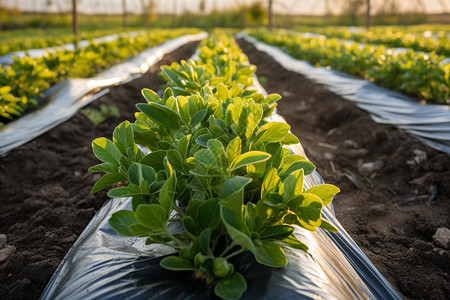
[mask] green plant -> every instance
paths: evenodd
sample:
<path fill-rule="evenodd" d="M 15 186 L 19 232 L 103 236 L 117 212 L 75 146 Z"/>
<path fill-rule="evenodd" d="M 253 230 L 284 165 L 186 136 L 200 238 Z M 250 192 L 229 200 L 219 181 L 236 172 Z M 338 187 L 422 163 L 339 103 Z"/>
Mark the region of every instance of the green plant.
<path fill-rule="evenodd" d="M 84 115 L 96 126 L 104 122 L 108 116 L 117 117 L 115 118 L 120 117 L 120 114 L 118 108 L 112 105 L 101 105 L 99 110 L 95 109 L 89 109 L 89 108 L 81 110 L 81 113 Z"/>
<path fill-rule="evenodd" d="M 179 35 L 199 32 L 195 29 L 180 29 L 172 30 L 154 29 L 148 32 L 141 32 L 135 36 L 129 35 L 121 35 L 116 41 L 98 43 L 90 42 L 88 46 L 81 48 L 76 51 L 60 50 L 35 59 L 27 56 L 21 58 L 13 57 L 13 65 L 0 66 L 0 86 L 8 86 L 12 89 L 8 92 L 15 98 L 5 97 L 0 102 L 0 111 L 8 111 L 8 116 L 0 115 L 0 121 L 6 122 L 14 118 L 20 117 L 28 108 L 36 105 L 44 92 L 52 85 L 62 81 L 69 77 L 86 77 L 93 76 L 110 66 L 137 54 L 147 48 Z"/>
<path fill-rule="evenodd" d="M 93 152 L 103 163 L 92 167 L 89 171 L 106 173 L 92 188 L 93 193 L 119 182 L 126 184 L 108 191 L 109 197 L 132 197 L 132 210 L 122 210 L 112 214 L 109 225 L 121 235 L 146 237 L 146 244 L 163 244 L 178 250 L 178 256 L 168 256 L 161 261 L 161 266 L 170 270 L 190 270 L 200 280 L 214 287 L 215 294 L 224 299 L 239 299 L 247 288 L 246 281 L 229 259 L 245 251 L 250 251 L 258 263 L 271 267 L 282 268 L 288 264 L 283 248 L 287 246 L 303 250 L 308 248 L 293 235 L 295 225 L 312 231 L 319 227 L 336 232 L 336 228 L 321 217 L 321 209 L 330 202 L 339 189 L 333 185 L 323 184 L 304 190 L 302 177 L 314 171 L 314 165 L 303 157 L 286 150 L 282 145 L 297 144 L 299 140 L 289 132 L 290 126 L 284 123 L 265 121 L 281 97 L 275 93 L 266 97 L 227 79 L 228 69 L 240 70 L 245 59 L 235 47 L 229 57 L 223 68 L 213 64 L 222 60 L 204 56 L 201 62 L 186 62 L 172 67 L 178 72 L 168 72 L 166 67 L 162 71 L 175 86 L 166 88 L 162 99 L 153 91 L 145 89 L 141 92 L 148 103 L 137 104 L 138 110 L 134 124 L 126 121 L 117 126 L 113 134 L 113 140 L 99 138 L 93 141 Z M 201 78 L 205 70 L 215 70 L 210 76 L 222 79 L 223 83 L 207 81 L 200 87 L 185 83 L 194 78 Z M 228 36 L 211 36 L 203 45 L 214 44 L 214 39 L 231 40 Z M 237 77 L 245 83 L 253 77 L 253 72 Z M 170 223 L 179 223 L 179 230 L 169 230 Z M 142 146 L 148 148 L 148 155 L 141 150 Z M 186 95 L 186 89 L 192 89 L 192 94 Z M 191 72 L 181 73 L 180 68 Z M 176 96 L 175 91 L 183 94 Z"/>
<path fill-rule="evenodd" d="M 450 101 L 450 82 L 448 78 L 449 64 L 441 65 L 444 57 L 437 55 L 433 52 L 426 55 L 410 50 L 404 53 L 393 54 L 393 51 L 383 46 L 368 45 L 361 47 L 356 43 L 348 43 L 334 38 L 328 39 L 324 37 L 303 38 L 294 33 L 282 31 L 251 30 L 249 34 L 262 41 L 279 47 L 287 53 L 296 58 L 308 61 L 317 66 L 322 66 L 338 70 L 367 79 L 387 88 L 397 90 L 420 99 L 444 105 Z"/>

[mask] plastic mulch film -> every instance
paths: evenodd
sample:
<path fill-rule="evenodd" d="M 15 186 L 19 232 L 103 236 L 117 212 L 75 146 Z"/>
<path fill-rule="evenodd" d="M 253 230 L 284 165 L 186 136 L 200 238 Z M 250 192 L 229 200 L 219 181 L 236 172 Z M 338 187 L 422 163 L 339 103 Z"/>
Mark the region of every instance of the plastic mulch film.
<path fill-rule="evenodd" d="M 195 279 L 190 272 L 180 272 L 164 270 L 159 264 L 162 258 L 175 252 L 172 248 L 159 245 L 145 245 L 145 238 L 125 237 L 119 235 L 107 224 L 111 214 L 121 209 L 131 209 L 131 198 L 110 199 L 97 213 L 69 251 L 58 268 L 41 296 L 40 300 L 57 299 L 216 299 L 214 291 Z M 307 252 L 287 248 L 285 252 L 289 262 L 286 268 L 279 269 L 271 268 L 258 264 L 248 252 L 238 256 L 232 261 L 238 271 L 246 278 L 248 288 L 242 299 L 402 299 L 370 262 L 345 231 L 329 210 L 325 208 L 322 215 L 340 230 L 338 234 L 326 232 L 319 228 L 314 233 L 298 227 L 295 231 L 296 236 L 310 248 Z M 306 176 L 305 188 L 321 183 L 323 179 L 316 173 Z M 299 144 L 290 147 L 296 154 L 304 155 L 303 147 Z M 286 122 L 279 115 L 273 114 L 270 120 Z M 171 223 L 169 229 L 176 231 L 176 224 Z"/>
<path fill-rule="evenodd" d="M 37 110 L 9 123 L 0 129 L 0 157 L 5 155 L 9 151 L 33 139 L 67 120 L 77 113 L 77 111 L 86 105 L 95 100 L 107 92 L 106 87 L 121 84 L 138 77 L 142 76 L 151 66 L 159 61 L 165 54 L 170 52 L 191 41 L 197 41 L 206 38 L 207 34 L 206 32 L 194 35 L 187 35 L 175 38 L 167 41 L 158 46 L 149 48 L 130 60 L 113 66 L 105 71 L 92 78 L 82 79 L 68 79 L 52 87 L 44 93 L 48 103 Z"/>
<path fill-rule="evenodd" d="M 28 49 L 24 51 L 17 51 L 6 54 L 0 57 L 0 65 L 9 65 L 14 62 L 13 57 L 23 58 L 27 55 L 32 58 L 36 58 L 40 57 L 45 56 L 47 52 L 54 53 L 57 51 L 66 50 L 71 51 L 75 51 L 76 47 L 73 43 L 68 43 L 60 46 L 32 49 Z M 101 37 L 95 38 L 91 40 L 82 40 L 78 43 L 78 47 L 81 48 L 88 46 L 91 42 L 98 43 L 107 42 L 111 42 L 116 40 L 122 35 L 127 35 L 131 37 L 134 37 L 145 31 L 136 31 L 138 32 L 133 32 L 118 34 L 114 34 Z"/>
<path fill-rule="evenodd" d="M 334 70 L 328 70 L 323 67 L 316 67 L 305 61 L 297 60 L 276 47 L 261 42 L 245 33 L 240 33 L 239 36 L 251 43 L 260 51 L 265 52 L 287 70 L 299 73 L 316 82 L 325 85 L 328 89 L 346 99 L 354 102 L 358 107 L 369 112 L 373 120 L 378 123 L 394 125 L 407 131 L 415 135 L 423 142 L 429 146 L 444 152 L 450 155 L 450 106 L 446 105 L 420 104 L 414 101 L 400 93 L 396 92 L 380 87 L 369 81 L 361 79 L 357 79 L 347 74 Z"/>

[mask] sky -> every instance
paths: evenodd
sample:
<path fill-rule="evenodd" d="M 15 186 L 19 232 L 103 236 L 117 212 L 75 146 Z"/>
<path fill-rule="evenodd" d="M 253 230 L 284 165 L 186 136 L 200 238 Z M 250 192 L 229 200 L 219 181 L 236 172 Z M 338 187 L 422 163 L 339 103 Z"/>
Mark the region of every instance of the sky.
<path fill-rule="evenodd" d="M 338 7 L 338 4 L 346 0 L 274 0 L 274 10 L 279 13 L 306 14 L 323 14 L 326 10 L 325 2 L 329 1 L 331 8 Z M 71 7 L 71 0 L 0 0 L 0 3 L 9 7 L 15 7 L 24 10 L 45 10 L 53 12 L 64 11 L 68 11 Z M 122 10 L 122 0 L 79 0 L 79 8 L 80 12 L 87 13 L 98 12 L 107 14 L 120 13 Z M 156 0 L 159 13 L 171 13 L 175 9 L 178 14 L 182 14 L 185 10 L 192 12 L 198 12 L 199 4 L 200 0 Z M 410 10 L 419 7 L 418 3 L 422 2 L 424 10 L 428 13 L 444 12 L 440 3 L 444 3 L 448 12 L 450 12 L 450 2 L 447 0 L 398 0 L 402 10 Z M 268 2 L 267 0 L 205 0 L 205 10 L 208 12 L 215 8 L 216 9 L 232 8 L 241 3 L 251 3 L 255 1 Z M 140 0 L 126 0 L 128 11 L 138 13 L 141 9 Z M 388 1 L 382 0 L 372 0 L 372 6 L 383 5 Z M 333 9 L 333 13 L 339 11 Z M 47 3 L 52 3 L 48 7 Z"/>

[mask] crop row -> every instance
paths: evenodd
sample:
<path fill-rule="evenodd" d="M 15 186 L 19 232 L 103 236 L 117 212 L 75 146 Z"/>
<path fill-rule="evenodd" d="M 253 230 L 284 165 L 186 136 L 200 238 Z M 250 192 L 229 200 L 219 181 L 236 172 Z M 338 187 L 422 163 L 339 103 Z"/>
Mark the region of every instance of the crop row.
<path fill-rule="evenodd" d="M 125 236 L 146 237 L 146 245 L 161 244 L 178 250 L 178 256 L 169 256 L 161 260 L 161 266 L 172 271 L 192 271 L 194 276 L 214 289 L 217 296 L 226 299 L 239 299 L 247 288 L 247 282 L 231 259 L 245 251 L 250 251 L 258 263 L 278 269 L 288 264 L 283 247 L 307 250 L 293 233 L 295 225 L 312 231 L 317 227 L 337 231 L 332 225 L 321 218 L 321 209 L 330 202 L 339 189 L 331 185 L 324 184 L 303 190 L 303 176 L 312 172 L 315 166 L 303 157 L 291 152 L 282 145 L 297 144 L 299 140 L 289 132 L 290 126 L 281 122 L 268 122 L 264 119 L 270 115 L 281 97 L 276 93 L 266 97 L 251 89 L 255 69 L 230 36 L 216 32 L 201 44 L 200 61 L 185 61 L 162 67 L 162 76 L 168 83 L 162 98 L 152 90 L 144 89 L 142 93 L 147 103 L 136 104 L 139 110 L 134 123 L 126 121 L 117 126 L 113 134 L 113 140 L 99 138 L 93 141 L 93 152 L 103 163 L 92 167 L 90 171 L 107 173 L 94 185 L 92 193 L 121 182 L 121 186 L 112 189 L 107 193 L 111 197 L 132 197 L 132 210 L 120 210 L 111 216 L 109 223 L 114 230 Z M 168 229 L 171 223 L 179 223 L 179 229 L 174 232 Z M 142 151 L 142 145 L 148 150 L 147 154 Z"/>
<path fill-rule="evenodd" d="M 262 30 L 252 30 L 249 34 L 262 41 L 277 46 L 295 58 L 308 61 L 317 66 L 323 66 L 359 76 L 365 79 L 375 82 L 384 87 L 402 92 L 427 101 L 443 104 L 448 103 L 450 87 L 450 64 L 439 65 L 444 58 L 433 53 L 426 55 L 417 53 L 412 50 L 402 53 L 395 54 L 384 46 L 375 46 L 367 45 L 363 47 L 356 43 L 349 44 L 338 39 L 314 38 L 305 38 L 293 33 L 289 33 L 278 31 L 270 32 Z"/>
<path fill-rule="evenodd" d="M 101 71 L 114 64 L 136 55 L 145 49 L 160 43 L 167 39 L 189 33 L 197 32 L 197 30 L 186 29 L 168 30 L 157 29 L 131 37 L 127 35 L 120 36 L 116 41 L 97 43 L 91 42 L 88 46 L 78 49 L 74 52 L 67 50 L 61 50 L 54 53 L 47 53 L 44 57 L 34 58 L 27 56 L 20 58 L 14 58 L 14 63 L 7 66 L 0 66 L 0 125 L 8 120 L 21 116 L 26 109 L 37 104 L 37 100 L 42 96 L 42 92 L 46 90 L 53 84 L 60 82 L 69 77 L 81 78 L 94 76 Z"/>
<path fill-rule="evenodd" d="M 356 41 L 362 43 L 377 44 L 384 45 L 388 47 L 403 48 L 409 48 L 420 51 L 429 52 L 435 52 L 440 55 L 450 57 L 450 37 L 449 39 L 450 30 L 445 30 L 439 31 L 438 28 L 429 28 L 437 30 L 433 33 L 432 31 L 413 32 L 414 28 L 409 28 L 401 29 L 397 27 L 372 27 L 370 31 L 363 30 L 359 31 L 350 30 L 346 27 L 327 27 L 323 28 L 313 27 L 298 27 L 297 30 L 318 33 L 330 38 L 336 38 Z"/>
<path fill-rule="evenodd" d="M 69 43 L 73 43 L 75 40 L 74 34 L 62 33 L 57 33 L 44 36 L 40 36 L 12 37 L 4 38 L 0 37 L 0 56 L 7 54 L 11 52 L 20 51 L 24 51 L 30 49 L 35 49 L 59 46 Z M 98 30 L 91 32 L 81 32 L 79 38 L 79 39 L 84 40 L 88 40 L 117 33 L 117 30 Z"/>

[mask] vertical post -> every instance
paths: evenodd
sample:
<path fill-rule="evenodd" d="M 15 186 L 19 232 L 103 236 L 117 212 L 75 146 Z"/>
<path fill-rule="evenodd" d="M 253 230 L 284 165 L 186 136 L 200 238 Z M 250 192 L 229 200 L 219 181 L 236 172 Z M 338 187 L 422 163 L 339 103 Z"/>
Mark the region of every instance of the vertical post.
<path fill-rule="evenodd" d="M 268 29 L 271 30 L 273 29 L 273 22 L 272 5 L 272 0 L 268 0 Z"/>
<path fill-rule="evenodd" d="M 124 30 L 127 26 L 127 15 L 126 0 L 122 0 L 122 26 Z"/>
<path fill-rule="evenodd" d="M 78 39 L 79 33 L 78 13 L 77 2 L 79 0 L 72 0 L 72 28 L 75 39 Z"/>
<path fill-rule="evenodd" d="M 370 0 L 367 0 L 366 15 L 366 30 L 370 30 L 369 29 L 371 25 L 371 17 L 370 8 L 371 10 L 370 4 Z"/>

